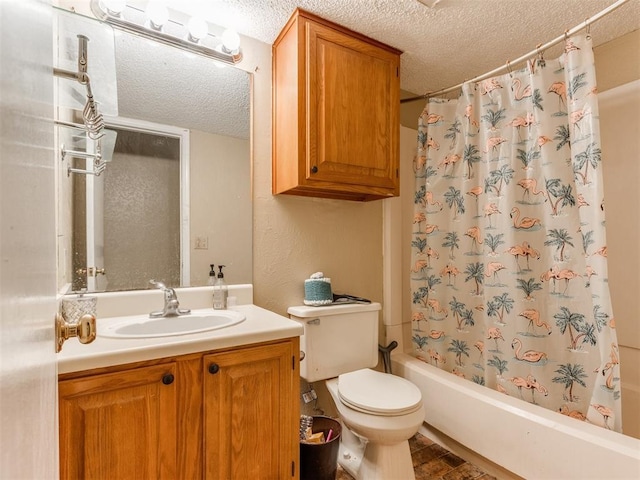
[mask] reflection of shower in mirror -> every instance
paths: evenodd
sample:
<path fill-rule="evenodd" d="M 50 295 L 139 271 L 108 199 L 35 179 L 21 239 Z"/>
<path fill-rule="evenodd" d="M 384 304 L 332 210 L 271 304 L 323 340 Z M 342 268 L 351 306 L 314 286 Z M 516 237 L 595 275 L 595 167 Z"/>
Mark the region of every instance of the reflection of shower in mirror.
<path fill-rule="evenodd" d="M 95 91 L 114 91 L 98 81 L 116 77 L 118 117 L 111 117 L 104 111 L 107 128 L 118 133 L 113 159 L 99 175 L 67 175 L 67 169 L 90 170 L 93 160 L 66 155 L 58 163 L 58 284 L 61 291 L 87 288 L 91 291 L 146 289 L 151 277 L 173 286 L 206 286 L 209 263 L 228 264 L 228 284 L 252 283 L 252 225 L 250 143 L 250 74 L 237 68 L 217 68 L 217 62 L 122 32 L 112 39 L 115 46 L 115 73 L 91 76 Z M 61 11 L 73 21 L 65 19 L 64 28 L 71 29 L 80 24 L 89 37 L 104 40 L 106 26 L 88 18 Z M 82 106 L 67 103 L 60 121 L 77 122 Z M 84 150 L 73 145 L 71 128 L 61 128 L 66 150 Z M 104 68 L 109 62 L 95 47 L 90 61 Z M 136 142 L 147 147 L 147 152 L 128 153 Z M 207 238 L 206 249 L 200 241 L 196 250 L 196 239 Z"/>
<path fill-rule="evenodd" d="M 93 291 L 142 289 L 148 288 L 149 278 L 162 278 L 168 285 L 189 285 L 188 210 L 181 208 L 180 195 L 181 188 L 188 192 L 188 185 L 181 186 L 180 161 L 188 162 L 188 156 L 181 160 L 181 134 L 189 133 L 167 129 L 155 132 L 109 126 L 118 134 L 111 162 L 107 171 L 99 177 L 78 177 L 74 183 L 73 225 L 74 273 L 73 290 L 87 289 Z M 181 232 L 180 225 L 187 227 Z M 182 265 L 187 267 L 183 272 Z"/>

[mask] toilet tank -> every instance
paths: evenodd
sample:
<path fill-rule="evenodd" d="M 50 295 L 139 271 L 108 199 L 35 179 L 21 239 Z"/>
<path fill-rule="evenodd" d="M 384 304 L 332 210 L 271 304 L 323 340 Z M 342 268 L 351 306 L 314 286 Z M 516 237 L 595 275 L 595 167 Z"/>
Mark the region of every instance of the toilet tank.
<path fill-rule="evenodd" d="M 309 382 L 332 378 L 344 373 L 376 366 L 378 362 L 378 318 L 381 307 L 379 303 L 312 307 L 314 306 L 297 306 L 288 308 L 289 318 L 303 324 L 304 332 L 300 339 L 300 348 L 304 355 L 300 363 L 300 375 Z"/>

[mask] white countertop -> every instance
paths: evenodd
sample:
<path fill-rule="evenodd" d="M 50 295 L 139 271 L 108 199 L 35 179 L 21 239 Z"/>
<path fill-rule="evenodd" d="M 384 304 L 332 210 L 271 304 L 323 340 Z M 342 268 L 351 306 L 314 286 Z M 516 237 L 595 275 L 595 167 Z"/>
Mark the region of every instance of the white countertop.
<path fill-rule="evenodd" d="M 251 304 L 234 306 L 228 309 L 244 314 L 247 318 L 242 322 L 232 326 L 206 332 L 166 337 L 131 339 L 125 338 L 107 338 L 100 335 L 101 329 L 113 322 L 122 321 L 122 317 L 98 318 L 98 336 L 92 343 L 83 345 L 74 338 L 67 340 L 58 356 L 58 373 L 61 374 L 160 358 L 241 346 L 299 336 L 303 334 L 303 327 L 300 323 Z M 215 312 L 212 308 L 195 310 L 193 313 Z M 180 321 L 180 317 L 176 317 L 176 321 Z"/>

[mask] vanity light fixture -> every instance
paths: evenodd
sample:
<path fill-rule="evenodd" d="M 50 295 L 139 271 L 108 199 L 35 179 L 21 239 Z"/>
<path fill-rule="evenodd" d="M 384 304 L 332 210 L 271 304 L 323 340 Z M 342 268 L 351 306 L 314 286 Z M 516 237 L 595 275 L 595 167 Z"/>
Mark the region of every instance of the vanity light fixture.
<path fill-rule="evenodd" d="M 218 26 L 210 24 L 200 17 L 194 16 L 187 22 L 183 23 L 172 17 L 171 13 L 162 2 L 149 1 L 146 9 L 142 9 L 137 6 L 139 2 L 134 5 L 129 4 L 124 0 L 91 0 L 90 4 L 91 10 L 98 19 L 105 22 L 115 28 L 196 54 L 207 57 L 222 63 L 234 65 L 242 60 L 239 35 L 233 30 L 224 30 Z M 212 33 L 219 31 L 219 35 Z"/>
<path fill-rule="evenodd" d="M 222 51 L 228 54 L 233 54 L 239 51 L 240 43 L 240 38 L 237 32 L 231 29 L 228 29 L 223 32 L 222 37 Z"/>
<path fill-rule="evenodd" d="M 110 14 L 114 16 L 120 16 L 126 5 L 125 0 L 104 0 L 101 2 Z"/>
<path fill-rule="evenodd" d="M 147 6 L 146 13 L 148 20 L 149 29 L 150 28 L 154 30 L 161 31 L 163 26 L 168 22 L 169 18 L 169 13 L 167 8 L 164 4 L 156 2 L 149 2 Z"/>
<path fill-rule="evenodd" d="M 191 42 L 196 43 L 205 38 L 209 34 L 208 29 L 208 24 L 201 18 L 197 16 L 192 16 L 189 20 L 187 24 L 188 38 Z"/>

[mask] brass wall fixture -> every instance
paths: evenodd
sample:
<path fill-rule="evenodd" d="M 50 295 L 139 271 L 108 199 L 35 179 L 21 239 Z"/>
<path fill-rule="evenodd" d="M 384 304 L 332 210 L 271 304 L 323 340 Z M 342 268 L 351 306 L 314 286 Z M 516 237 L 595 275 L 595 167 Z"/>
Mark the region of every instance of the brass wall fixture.
<path fill-rule="evenodd" d="M 81 276 L 86 275 L 93 277 L 97 277 L 97 275 L 103 275 L 107 274 L 105 268 L 87 267 L 89 268 L 79 268 L 76 270 L 76 274 Z"/>
<path fill-rule="evenodd" d="M 73 337 L 77 337 L 80 343 L 85 344 L 90 343 L 95 340 L 97 332 L 95 316 L 88 314 L 82 316 L 78 323 L 68 323 L 61 314 L 57 312 L 55 320 L 56 346 L 56 353 L 61 351 L 63 345 L 66 340 Z"/>

